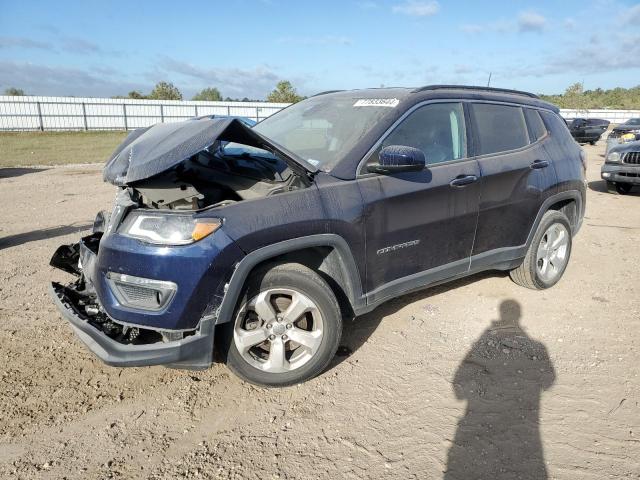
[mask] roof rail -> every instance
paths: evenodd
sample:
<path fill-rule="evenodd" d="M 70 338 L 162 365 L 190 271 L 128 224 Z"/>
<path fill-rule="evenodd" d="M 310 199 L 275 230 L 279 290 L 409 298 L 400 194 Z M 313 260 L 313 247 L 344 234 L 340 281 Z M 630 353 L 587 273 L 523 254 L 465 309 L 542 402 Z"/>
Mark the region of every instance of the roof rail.
<path fill-rule="evenodd" d="M 327 94 L 341 92 L 346 90 L 342 90 L 338 89 L 339 90 L 333 90 L 323 91 L 315 94 L 310 97 L 312 97 L 319 96 Z"/>
<path fill-rule="evenodd" d="M 472 90 L 489 92 L 504 93 L 519 95 L 525 96 L 538 99 L 539 97 L 532 93 L 521 91 L 509 89 L 490 87 L 476 86 L 454 85 L 427 85 L 429 86 L 419 87 L 411 92 L 414 93 L 426 91 L 431 90 L 450 89 L 463 90 Z"/>

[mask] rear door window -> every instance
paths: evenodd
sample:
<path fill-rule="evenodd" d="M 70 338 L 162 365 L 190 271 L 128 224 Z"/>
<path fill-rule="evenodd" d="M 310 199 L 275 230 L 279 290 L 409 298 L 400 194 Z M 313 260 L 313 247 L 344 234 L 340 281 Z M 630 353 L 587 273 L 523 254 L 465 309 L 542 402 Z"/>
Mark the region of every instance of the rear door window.
<path fill-rule="evenodd" d="M 472 103 L 471 114 L 475 132 L 477 155 L 493 154 L 520 148 L 529 145 L 529 137 L 523 111 L 521 107 L 497 104 Z"/>
<path fill-rule="evenodd" d="M 547 132 L 544 124 L 541 118 L 539 113 L 535 110 L 528 108 L 524 109 L 528 131 L 531 143 L 533 143 L 545 136 Z"/>

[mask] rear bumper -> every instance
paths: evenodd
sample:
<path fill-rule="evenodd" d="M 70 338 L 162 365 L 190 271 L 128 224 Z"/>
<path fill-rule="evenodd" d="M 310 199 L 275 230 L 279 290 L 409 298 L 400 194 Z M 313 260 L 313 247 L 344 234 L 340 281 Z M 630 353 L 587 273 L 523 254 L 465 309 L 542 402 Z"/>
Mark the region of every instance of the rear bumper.
<path fill-rule="evenodd" d="M 640 166 L 626 166 L 623 164 L 618 165 L 604 164 L 601 170 L 601 178 L 607 181 L 640 185 Z"/>
<path fill-rule="evenodd" d="M 166 365 L 172 367 L 191 369 L 202 369 L 210 366 L 213 359 L 215 321 L 213 317 L 202 319 L 194 334 L 180 340 L 166 342 L 162 341 L 145 344 L 125 344 L 111 338 L 91 323 L 89 318 L 80 311 L 70 294 L 70 288 L 52 282 L 50 293 L 59 311 L 68 320 L 76 334 L 91 351 L 105 363 L 112 366 L 127 367 L 158 365 Z"/>

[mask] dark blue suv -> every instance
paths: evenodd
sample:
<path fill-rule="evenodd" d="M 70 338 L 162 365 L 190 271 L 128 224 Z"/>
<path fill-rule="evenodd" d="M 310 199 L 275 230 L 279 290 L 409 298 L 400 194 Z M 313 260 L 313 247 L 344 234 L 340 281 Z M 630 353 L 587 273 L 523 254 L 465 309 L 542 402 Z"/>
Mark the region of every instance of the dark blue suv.
<path fill-rule="evenodd" d="M 105 362 L 117 366 L 167 365 L 185 368 L 208 368 L 216 353 L 242 378 L 260 385 L 290 385 L 320 374 L 333 357 L 341 337 L 343 318 L 358 316 L 399 295 L 489 269 L 509 271 L 514 282 L 533 289 L 549 288 L 561 278 L 570 257 L 573 236 L 581 226 L 585 205 L 585 158 L 555 107 L 525 92 L 476 87 L 432 86 L 417 89 L 401 88 L 326 92 L 294 104 L 251 128 L 236 119 L 203 118 L 172 124 L 161 124 L 132 132 L 107 163 L 103 177 L 119 187 L 112 214 L 98 213 L 92 233 L 77 244 L 59 247 L 50 264 L 76 276 L 71 284 L 52 283 L 53 298 L 80 338 Z"/>

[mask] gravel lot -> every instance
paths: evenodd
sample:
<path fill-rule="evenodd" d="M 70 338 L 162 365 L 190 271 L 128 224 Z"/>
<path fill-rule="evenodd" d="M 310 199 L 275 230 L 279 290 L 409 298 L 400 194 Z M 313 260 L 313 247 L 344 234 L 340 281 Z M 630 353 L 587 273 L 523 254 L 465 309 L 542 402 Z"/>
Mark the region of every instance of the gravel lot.
<path fill-rule="evenodd" d="M 607 194 L 598 176 L 605 142 L 595 146 L 589 147 L 589 182 L 587 214 L 564 279 L 553 289 L 539 293 L 516 286 L 502 273 L 484 274 L 391 301 L 346 327 L 343 353 L 321 377 L 297 387 L 265 390 L 242 383 L 219 364 L 201 373 L 160 368 L 118 369 L 101 365 L 76 339 L 47 296 L 48 281 L 66 276 L 47 265 L 56 246 L 74 241 L 91 222 L 97 210 L 110 206 L 115 190 L 102 182 L 100 165 L 0 170 L 0 355 L 0 478 L 174 478 L 178 477 L 265 478 L 545 478 L 571 479 L 640 478 L 640 254 L 640 190 L 626 197 Z"/>

